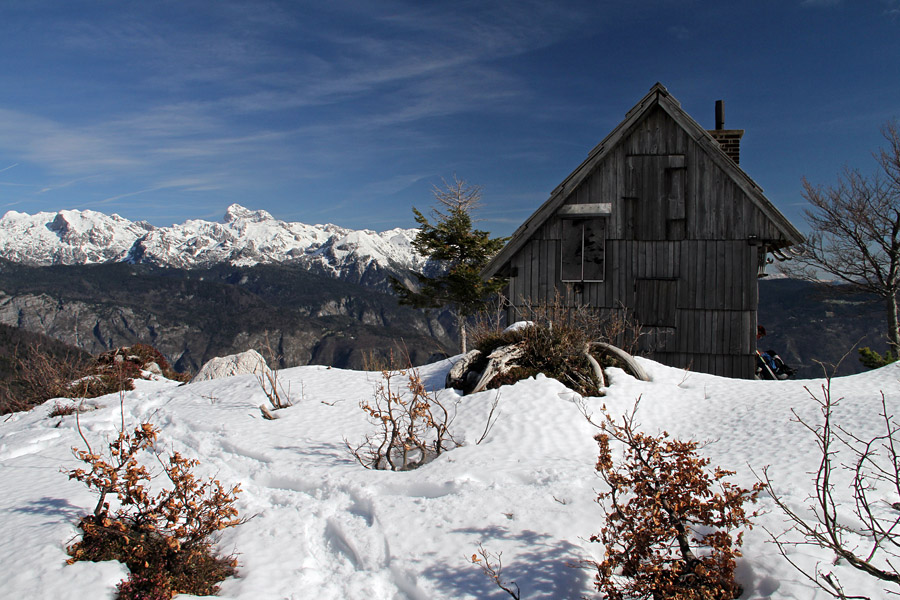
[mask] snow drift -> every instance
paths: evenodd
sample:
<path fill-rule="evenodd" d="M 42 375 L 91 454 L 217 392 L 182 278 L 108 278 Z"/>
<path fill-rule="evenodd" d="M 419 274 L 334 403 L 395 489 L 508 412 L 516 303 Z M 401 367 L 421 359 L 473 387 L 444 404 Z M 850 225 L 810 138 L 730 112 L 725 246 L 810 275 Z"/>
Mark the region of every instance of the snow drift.
<path fill-rule="evenodd" d="M 357 441 L 370 429 L 358 401 L 371 397 L 380 374 L 307 366 L 280 371 L 280 379 L 301 393 L 276 421 L 263 421 L 257 407 L 267 400 L 252 374 L 179 386 L 169 382 L 139 381 L 137 389 L 124 395 L 125 422 L 132 425 L 148 418 L 160 428 L 163 447 L 201 460 L 199 475 L 213 474 L 225 484 L 242 483 L 238 507 L 250 522 L 226 532 L 218 544 L 224 553 L 238 552 L 240 577 L 224 581 L 221 597 L 239 599 L 464 599 L 508 597 L 467 560 L 480 544 L 493 553 L 502 552 L 504 580 L 516 580 L 526 599 L 594 597 L 591 572 L 569 566 L 602 556 L 603 548 L 586 540 L 602 526 L 602 509 L 594 502 L 601 483 L 594 471 L 597 452 L 593 429 L 578 410 L 572 392 L 556 381 L 541 377 L 466 397 L 443 390 L 444 399 L 459 404 L 453 433 L 465 444 L 417 470 L 400 473 L 364 470 L 348 453 L 343 440 Z M 674 437 L 711 440 L 702 451 L 717 465 L 737 471 L 734 482 L 748 487 L 766 464 L 783 500 L 803 511 L 818 457 L 814 439 L 793 420 L 792 411 L 814 422 L 818 408 L 805 388 L 815 392 L 823 381 L 738 381 L 682 371 L 641 360 L 653 381 L 642 382 L 612 368 L 607 397 L 585 399 L 588 410 L 622 415 L 641 397 L 637 419 L 645 432 L 667 431 Z M 66 566 L 65 546 L 73 540 L 77 518 L 91 511 L 96 497 L 60 472 L 77 464 L 69 449 L 82 445 L 72 416 L 47 418 L 52 401 L 29 412 L 10 415 L 0 423 L 0 521 L 6 542 L 0 548 L 4 598 L 111 598 L 125 571 L 119 563 L 78 563 Z M 769 498 L 762 498 L 756 527 L 747 533 L 737 573 L 746 599 L 825 598 L 777 553 L 763 528 L 783 532 L 784 520 Z M 835 414 L 839 423 L 863 437 L 880 433 L 880 392 L 884 391 L 889 411 L 900 409 L 899 365 L 832 381 L 834 397 L 844 397 Z M 104 408 L 81 415 L 82 428 L 91 441 L 112 435 L 120 421 L 118 395 L 99 399 Z M 883 597 L 880 586 L 838 565 L 847 592 Z M 808 569 L 833 559 L 815 548 L 800 547 L 791 558 Z M 446 361 L 420 369 L 430 387 L 439 386 L 451 364 Z M 492 400 L 500 393 L 500 419 L 481 444 L 475 443 L 482 434 Z M 884 491 L 887 503 L 899 501 L 895 493 Z M 849 500 L 849 490 L 838 487 L 834 493 Z"/>

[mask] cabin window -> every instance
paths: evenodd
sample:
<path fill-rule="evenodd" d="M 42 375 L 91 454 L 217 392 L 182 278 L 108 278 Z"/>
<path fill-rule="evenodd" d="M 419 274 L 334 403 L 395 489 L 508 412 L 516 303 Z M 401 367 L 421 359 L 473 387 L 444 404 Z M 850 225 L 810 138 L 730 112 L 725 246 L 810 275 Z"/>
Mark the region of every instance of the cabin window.
<path fill-rule="evenodd" d="M 561 280 L 568 282 L 599 282 L 604 280 L 605 264 L 606 219 L 561 219 Z"/>

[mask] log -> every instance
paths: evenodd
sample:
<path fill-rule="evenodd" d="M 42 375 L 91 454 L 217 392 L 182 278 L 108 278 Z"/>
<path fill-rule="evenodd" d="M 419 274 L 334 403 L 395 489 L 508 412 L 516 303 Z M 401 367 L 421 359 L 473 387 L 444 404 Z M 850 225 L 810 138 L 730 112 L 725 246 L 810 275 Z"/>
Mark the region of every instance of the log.
<path fill-rule="evenodd" d="M 610 344 L 603 342 L 592 342 L 590 346 L 600 348 L 602 352 L 609 353 L 622 360 L 626 367 L 626 371 L 636 378 L 642 381 L 651 381 L 645 370 L 637 363 L 632 356 L 623 350 Z"/>
<path fill-rule="evenodd" d="M 481 350 L 473 349 L 465 354 L 460 360 L 455 363 L 448 373 L 445 380 L 445 388 L 461 389 L 465 391 L 466 387 L 466 376 L 471 366 L 481 355 Z"/>
<path fill-rule="evenodd" d="M 523 343 L 505 346 L 495 349 L 488 357 L 488 364 L 481 376 L 472 393 L 476 393 L 485 389 L 492 379 L 509 368 L 513 367 L 512 361 L 513 361 L 523 356 L 525 352 Z"/>
<path fill-rule="evenodd" d="M 602 369 L 600 365 L 594 357 L 590 354 L 589 349 L 590 345 L 585 352 L 585 356 L 589 363 L 598 381 L 598 388 L 602 390 L 602 389 L 606 387 L 605 377 L 603 373 Z"/>

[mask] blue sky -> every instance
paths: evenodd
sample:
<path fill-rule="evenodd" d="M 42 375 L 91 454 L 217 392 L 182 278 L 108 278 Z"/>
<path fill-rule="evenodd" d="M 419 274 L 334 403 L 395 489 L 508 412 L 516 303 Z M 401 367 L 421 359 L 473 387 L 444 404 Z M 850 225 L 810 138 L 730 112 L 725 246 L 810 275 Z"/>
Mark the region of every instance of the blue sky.
<path fill-rule="evenodd" d="M 484 188 L 481 228 L 506 236 L 534 211 L 656 81 L 662 82 L 696 120 L 712 129 L 714 100 L 725 99 L 726 128 L 745 128 L 741 165 L 790 219 L 802 228 L 801 177 L 832 184 L 844 164 L 874 171 L 871 152 L 881 146 L 880 126 L 900 113 L 900 0 L 547 1 L 230 1 L 4 0 L 0 5 L 0 212 L 90 208 L 164 226 L 191 218 L 218 219 L 233 201 L 287 220 L 375 229 L 413 225 L 411 206 L 429 208 L 432 185 L 455 175 Z"/>

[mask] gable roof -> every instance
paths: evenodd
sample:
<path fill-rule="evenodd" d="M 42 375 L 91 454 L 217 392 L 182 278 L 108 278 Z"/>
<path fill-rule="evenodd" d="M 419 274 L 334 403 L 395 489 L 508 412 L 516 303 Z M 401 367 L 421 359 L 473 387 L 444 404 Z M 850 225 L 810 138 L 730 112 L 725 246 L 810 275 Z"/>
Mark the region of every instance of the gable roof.
<path fill-rule="evenodd" d="M 770 220 L 787 241 L 782 247 L 803 242 L 803 236 L 765 196 L 762 189 L 724 152 L 717 141 L 700 125 L 682 109 L 680 104 L 661 83 L 657 82 L 643 99 L 627 112 L 624 120 L 615 128 L 595 147 L 591 150 L 587 158 L 561 183 L 555 188 L 548 199 L 515 231 L 506 245 L 488 264 L 481 274 L 486 277 L 492 277 L 509 261 L 539 227 L 545 223 L 564 203 L 567 199 L 631 130 L 634 125 L 642 120 L 655 107 L 660 107 L 679 125 L 740 188 L 754 205 Z"/>

